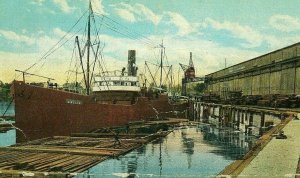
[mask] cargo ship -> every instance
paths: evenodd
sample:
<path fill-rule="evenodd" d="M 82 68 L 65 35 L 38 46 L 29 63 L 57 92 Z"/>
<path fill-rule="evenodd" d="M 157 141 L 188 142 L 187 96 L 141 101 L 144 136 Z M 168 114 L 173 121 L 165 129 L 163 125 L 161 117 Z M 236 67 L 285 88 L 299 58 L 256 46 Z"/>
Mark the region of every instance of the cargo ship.
<path fill-rule="evenodd" d="M 74 133 L 90 132 L 98 128 L 125 126 L 131 122 L 153 119 L 160 119 L 166 117 L 183 117 L 188 107 L 188 103 L 170 103 L 167 94 L 163 94 L 160 89 L 155 92 L 147 92 L 146 86 L 140 87 L 137 74 L 137 68 L 135 65 L 135 51 L 130 49 L 128 59 L 127 74 L 124 67 L 120 73 L 115 72 L 98 75 L 94 74 L 94 71 L 90 69 L 91 64 L 89 63 L 92 52 L 94 53 L 95 61 L 99 55 L 93 51 L 99 51 L 92 48 L 94 45 L 99 43 L 91 43 L 91 19 L 93 16 L 93 10 L 90 2 L 89 9 L 87 35 L 84 52 L 80 48 L 78 36 L 76 36 L 75 40 L 77 44 L 85 87 L 85 94 L 57 87 L 57 84 L 48 83 L 45 87 L 33 85 L 25 81 L 25 75 L 31 75 L 26 71 L 22 71 L 23 75 L 23 81 L 12 81 L 12 93 L 15 105 L 15 125 L 17 128 L 16 139 L 17 143 L 48 137 L 57 136 L 67 136 Z M 86 67 L 83 66 L 83 53 L 87 54 L 86 63 Z"/>

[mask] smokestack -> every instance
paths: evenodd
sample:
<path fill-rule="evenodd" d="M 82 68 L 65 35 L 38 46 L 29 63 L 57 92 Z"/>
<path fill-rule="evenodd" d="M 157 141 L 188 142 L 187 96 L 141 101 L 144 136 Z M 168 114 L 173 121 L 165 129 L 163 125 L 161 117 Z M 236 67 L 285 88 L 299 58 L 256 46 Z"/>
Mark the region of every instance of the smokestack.
<path fill-rule="evenodd" d="M 192 52 L 190 52 L 189 66 L 190 67 L 194 67 L 193 61 L 192 58 Z"/>
<path fill-rule="evenodd" d="M 127 65 L 128 76 L 136 76 L 136 72 L 137 74 L 136 70 L 137 70 L 135 62 L 136 62 L 136 51 L 134 50 L 128 50 L 128 67 Z"/>

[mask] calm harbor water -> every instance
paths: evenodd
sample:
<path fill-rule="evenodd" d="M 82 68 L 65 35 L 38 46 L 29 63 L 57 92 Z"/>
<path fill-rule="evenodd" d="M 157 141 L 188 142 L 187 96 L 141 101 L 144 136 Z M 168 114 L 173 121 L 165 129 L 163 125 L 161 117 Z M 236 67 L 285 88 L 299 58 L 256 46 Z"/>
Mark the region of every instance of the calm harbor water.
<path fill-rule="evenodd" d="M 229 138 L 225 132 L 218 130 L 213 130 L 208 126 L 194 126 L 192 127 L 186 127 L 175 130 L 166 137 L 155 141 L 116 159 L 109 159 L 95 166 L 84 173 L 77 175 L 77 178 L 96 177 L 214 177 L 222 170 L 234 160 L 245 154 L 248 149 L 249 144 L 244 141 L 242 146 L 240 143 L 237 144 L 236 140 L 241 140 L 237 134 L 236 137 Z"/>
<path fill-rule="evenodd" d="M 127 154 L 114 159 L 109 159 L 76 176 L 77 178 L 98 177 L 213 177 L 216 175 L 234 160 L 245 154 L 252 145 L 254 138 L 245 136 L 242 132 L 237 132 L 233 130 L 224 129 L 220 129 L 210 125 L 197 124 L 199 125 L 187 126 L 176 128 L 167 136 L 157 140 Z M 0 146 L 7 146 L 15 144 L 16 130 L 11 130 L 5 133 L 0 133 Z M 7 105 L 2 103 L 0 106 L 0 112 L 3 113 Z M 14 115 L 14 110 L 12 106 L 9 110 L 8 115 Z"/>
<path fill-rule="evenodd" d="M 16 143 L 16 132 L 14 128 L 13 130 L 9 130 L 9 131 L 4 133 L 0 133 L 0 146 L 7 146 L 12 145 Z M 0 115 L 2 116 L 3 114 L 6 110 L 7 108 L 7 111 L 5 115 L 13 115 L 15 114 L 14 110 L 14 106 L 12 103 L 9 108 L 8 105 L 10 104 L 6 102 L 0 102 Z M 15 123 L 12 121 L 4 121 L 0 119 L 0 123 Z"/>
<path fill-rule="evenodd" d="M 0 133 L 0 147 L 8 146 L 12 145 L 16 143 L 16 131 L 17 130 L 14 129 L 10 130 L 5 133 Z"/>
<path fill-rule="evenodd" d="M 2 116 L 6 109 L 8 110 L 6 111 L 5 115 L 10 115 L 8 116 L 15 115 L 14 109 L 14 105 L 13 103 L 9 105 L 9 102 L 1 102 L 0 100 L 0 115 Z"/>

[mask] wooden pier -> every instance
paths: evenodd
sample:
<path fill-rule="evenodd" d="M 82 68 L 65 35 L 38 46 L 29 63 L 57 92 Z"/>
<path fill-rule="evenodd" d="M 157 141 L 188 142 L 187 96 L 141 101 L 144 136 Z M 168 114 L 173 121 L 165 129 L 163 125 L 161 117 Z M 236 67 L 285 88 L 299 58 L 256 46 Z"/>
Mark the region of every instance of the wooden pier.
<path fill-rule="evenodd" d="M 171 131 L 164 131 L 160 129 L 152 133 L 120 133 L 116 135 L 115 133 L 75 133 L 70 136 L 57 136 L 36 140 L 7 147 L 0 147 L 0 177 L 23 177 L 27 175 L 38 177 L 71 177 L 92 167 L 107 159 L 120 156 L 142 146 L 142 145 L 152 141 L 158 138 L 166 136 Z M 174 120 L 148 122 L 139 126 L 149 125 L 166 124 L 170 125 L 177 124 L 186 120 Z M 139 128 L 138 124 L 132 127 Z M 130 128 L 135 132 L 137 130 Z"/>
<path fill-rule="evenodd" d="M 274 127 L 266 133 L 259 139 L 257 141 L 254 146 L 241 160 L 237 160 L 235 161 L 224 169 L 219 175 L 222 177 L 222 175 L 228 175 L 235 176 L 239 175 L 242 171 L 255 157 L 269 142 L 272 138 L 273 133 L 274 134 L 276 134 L 281 130 L 282 130 L 287 123 L 292 120 L 293 117 L 289 117 L 289 118 L 285 120 L 280 124 L 275 127 Z"/>
<path fill-rule="evenodd" d="M 251 135 L 255 133 L 259 138 L 254 145 L 243 158 L 235 161 L 219 173 L 218 177 L 265 177 L 269 175 L 282 177 L 288 175 L 299 177 L 300 170 L 298 161 L 299 153 L 299 135 L 298 126 L 300 121 L 298 121 L 299 117 L 299 108 L 295 108 L 291 109 L 287 108 L 276 108 L 252 106 L 228 105 L 199 102 L 194 102 L 192 109 L 192 118 L 196 121 L 201 121 L 216 125 L 218 127 L 230 127 L 242 131 L 246 134 Z M 288 138 L 285 140 L 272 139 L 282 130 L 285 132 Z"/>
<path fill-rule="evenodd" d="M 251 135 L 255 132 L 259 132 L 259 135 L 261 135 L 267 130 L 273 127 L 279 123 L 291 113 L 297 115 L 298 110 L 293 110 L 281 108 L 275 108 L 263 107 L 251 106 L 229 105 L 209 103 L 199 102 L 195 102 L 190 113 L 193 113 L 189 116 L 195 121 L 199 121 L 216 125 L 219 127 L 230 127 L 238 130 L 242 130 L 246 133 Z M 277 117 L 279 119 L 273 119 Z"/>

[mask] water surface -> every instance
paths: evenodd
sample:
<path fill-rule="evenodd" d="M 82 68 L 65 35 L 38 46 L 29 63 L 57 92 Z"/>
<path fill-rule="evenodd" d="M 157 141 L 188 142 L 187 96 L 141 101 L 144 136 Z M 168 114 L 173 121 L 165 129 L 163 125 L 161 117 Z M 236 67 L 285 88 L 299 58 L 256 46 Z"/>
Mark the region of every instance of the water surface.
<path fill-rule="evenodd" d="M 15 128 L 4 133 L 0 133 L 0 147 L 13 145 L 14 144 L 16 143 L 16 133 Z M 6 110 L 5 116 L 6 115 L 11 116 L 15 115 L 14 106 L 13 102 L 10 106 L 8 102 L 0 102 L 0 115 L 2 116 Z M 0 123 L 14 123 L 14 121 L 4 121 L 4 120 L 0 118 Z"/>
<path fill-rule="evenodd" d="M 114 159 L 109 159 L 91 168 L 87 171 L 76 176 L 77 178 L 94 177 L 214 177 L 228 165 L 233 161 L 243 156 L 253 144 L 253 138 L 244 135 L 244 133 L 235 131 L 231 129 L 220 128 L 210 125 L 199 124 L 201 125 L 178 128 L 176 129 L 167 136 L 145 145 L 127 154 Z M 8 146 L 16 143 L 16 132 L 14 128 L 5 133 L 0 133 L 0 146 Z M 7 103 L 0 103 L 0 113 L 3 113 L 7 107 Z M 14 115 L 14 110 L 13 105 L 8 109 L 7 115 Z M 12 121 L 4 121 L 8 122 L 12 123 Z"/>
<path fill-rule="evenodd" d="M 242 139 L 233 136 L 230 142 L 226 142 L 227 136 L 211 130 L 209 125 L 205 130 L 201 127 L 192 127 L 175 130 L 166 137 L 157 140 L 129 153 L 116 159 L 107 160 L 95 166 L 84 173 L 77 176 L 78 178 L 89 177 L 214 177 L 235 159 L 241 157 L 248 149 L 249 144 L 245 144 L 245 139 L 242 144 L 235 142 Z"/>
<path fill-rule="evenodd" d="M 5 115 L 9 116 L 13 116 L 15 115 L 14 104 L 15 103 L 11 103 L 11 104 L 8 102 L 1 102 L 0 100 L 0 115 L 2 116 L 4 114 L 5 110 L 7 110 L 5 114 Z"/>

